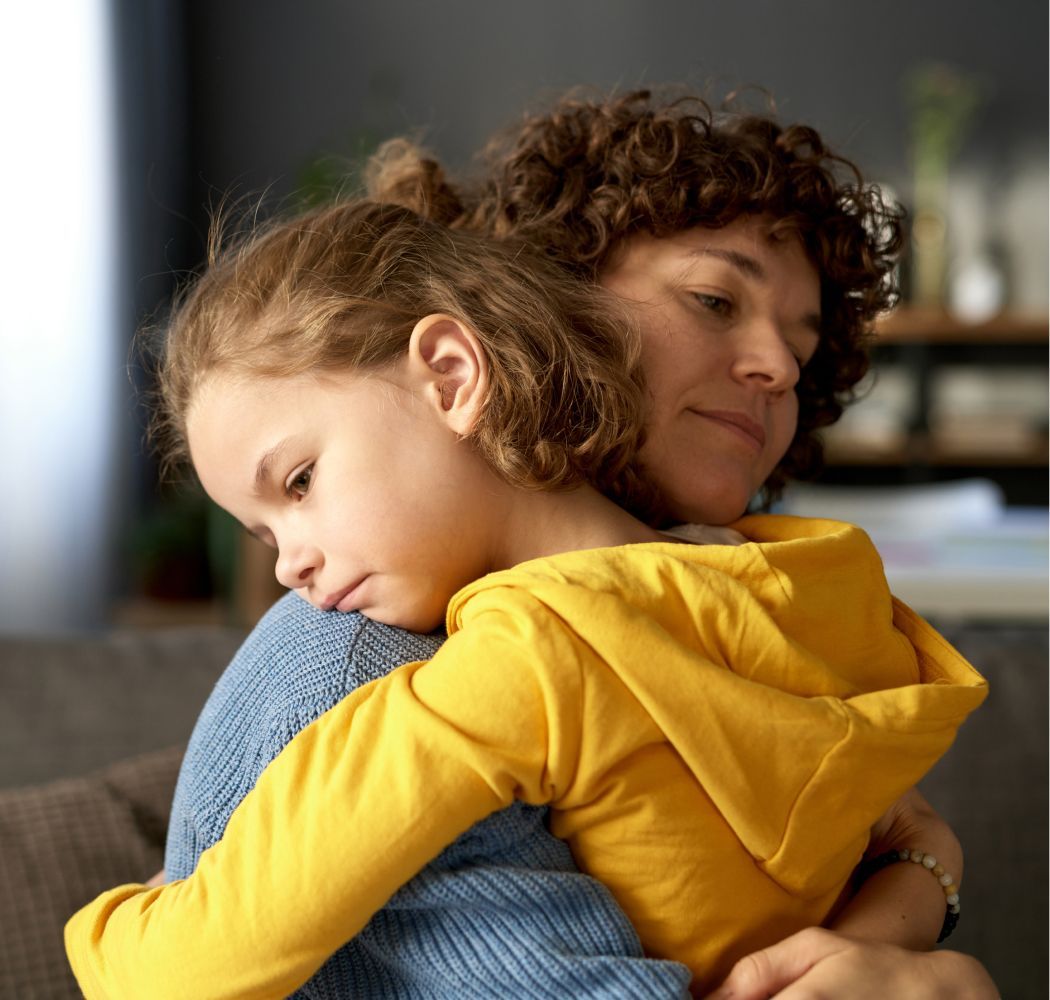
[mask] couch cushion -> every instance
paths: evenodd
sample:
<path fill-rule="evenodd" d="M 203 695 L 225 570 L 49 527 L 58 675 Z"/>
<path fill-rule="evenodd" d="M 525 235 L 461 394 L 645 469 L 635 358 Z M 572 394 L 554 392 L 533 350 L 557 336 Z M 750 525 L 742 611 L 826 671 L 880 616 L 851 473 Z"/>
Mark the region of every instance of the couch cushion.
<path fill-rule="evenodd" d="M 241 631 L 209 627 L 187 627 L 152 631 L 118 630 L 103 634 L 44 637 L 0 637 L 0 789 L 78 775 L 131 756 L 188 741 L 194 722 L 213 686 L 244 637 Z"/>
<path fill-rule="evenodd" d="M 0 790 L 0 964 L 0 996 L 24 998 L 77 998 L 81 996 L 65 958 L 62 928 L 70 915 L 101 892 L 121 883 L 146 880 L 162 866 L 168 812 L 183 751 L 179 746 L 125 760 L 86 776 L 60 780 L 34 787 Z"/>

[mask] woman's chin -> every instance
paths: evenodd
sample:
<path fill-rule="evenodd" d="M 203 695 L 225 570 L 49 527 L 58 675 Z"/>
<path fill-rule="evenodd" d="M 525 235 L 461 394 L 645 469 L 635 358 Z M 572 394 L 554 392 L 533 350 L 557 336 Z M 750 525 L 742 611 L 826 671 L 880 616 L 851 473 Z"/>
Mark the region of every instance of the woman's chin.
<path fill-rule="evenodd" d="M 723 489 L 706 491 L 692 491 L 688 497 L 677 499 L 670 504 L 670 510 L 675 520 L 680 523 L 690 523 L 716 526 L 725 525 L 737 520 L 745 514 L 752 496 L 749 489 L 737 486 L 731 489 Z"/>

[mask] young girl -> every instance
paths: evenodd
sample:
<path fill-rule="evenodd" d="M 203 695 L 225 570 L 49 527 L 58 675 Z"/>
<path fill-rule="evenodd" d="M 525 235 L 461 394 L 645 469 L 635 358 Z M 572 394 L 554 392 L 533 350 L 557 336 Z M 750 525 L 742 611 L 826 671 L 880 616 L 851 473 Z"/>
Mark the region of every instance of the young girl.
<path fill-rule="evenodd" d="M 429 860 L 474 822 L 514 801 L 552 805 L 552 830 L 569 844 L 580 867 L 608 886 L 637 929 L 647 953 L 686 963 L 698 988 L 716 982 L 737 957 L 832 914 L 881 814 L 944 752 L 961 720 L 984 696 L 983 682 L 935 633 L 888 595 L 877 556 L 861 531 L 830 522 L 759 517 L 745 523 L 752 545 L 694 545 L 668 540 L 601 494 L 626 498 L 641 511 L 651 502 L 636 468 L 644 408 L 633 337 L 610 301 L 515 247 L 489 245 L 392 207 L 363 203 L 325 209 L 250 240 L 212 266 L 183 306 L 172 330 L 164 386 L 174 440 L 185 445 L 211 497 L 280 550 L 278 576 L 317 606 L 423 632 L 446 622 L 450 638 L 429 662 L 407 665 L 356 691 L 305 731 L 269 769 L 192 877 L 163 888 L 119 887 L 78 913 L 66 928 L 70 960 L 87 995 L 282 996 L 299 985 Z M 800 322 L 797 349 L 813 346 Z"/>

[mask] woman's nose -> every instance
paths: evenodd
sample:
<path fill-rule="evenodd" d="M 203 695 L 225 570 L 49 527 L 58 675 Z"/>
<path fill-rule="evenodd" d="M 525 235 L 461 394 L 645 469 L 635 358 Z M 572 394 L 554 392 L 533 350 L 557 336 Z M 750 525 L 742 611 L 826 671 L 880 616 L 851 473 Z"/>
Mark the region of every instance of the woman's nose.
<path fill-rule="evenodd" d="M 314 575 L 321 568 L 322 558 L 320 551 L 312 546 L 300 544 L 280 545 L 275 570 L 276 578 L 282 586 L 292 590 L 298 589 L 310 584 Z"/>
<path fill-rule="evenodd" d="M 733 365 L 734 376 L 744 381 L 757 384 L 763 391 L 775 393 L 789 391 L 797 384 L 800 374 L 799 362 L 776 326 L 776 324 L 755 324 L 746 337 L 740 339 L 738 352 Z"/>

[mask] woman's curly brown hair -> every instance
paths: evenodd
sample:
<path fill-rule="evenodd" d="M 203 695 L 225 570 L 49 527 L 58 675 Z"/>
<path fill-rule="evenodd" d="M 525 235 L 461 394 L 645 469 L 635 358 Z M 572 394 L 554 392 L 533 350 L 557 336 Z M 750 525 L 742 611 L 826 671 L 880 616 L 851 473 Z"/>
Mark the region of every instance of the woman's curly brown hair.
<path fill-rule="evenodd" d="M 879 189 L 865 185 L 855 165 L 829 151 L 817 131 L 804 125 L 781 126 L 772 118 L 756 114 L 714 113 L 702 99 L 638 91 L 612 100 L 565 98 L 546 113 L 535 115 L 488 147 L 486 174 L 479 183 L 458 189 L 449 184 L 437 163 L 402 140 L 387 144 L 373 162 L 369 179 L 371 196 L 408 205 L 446 224 L 531 243 L 578 277 L 596 281 L 623 239 L 644 231 L 658 238 L 698 226 L 721 228 L 748 214 L 768 214 L 776 232 L 796 232 L 821 276 L 822 342 L 796 387 L 800 405 L 797 431 L 787 453 L 764 487 L 767 501 L 777 496 L 787 479 L 811 477 L 820 467 L 823 451 L 815 431 L 836 421 L 868 367 L 868 339 L 874 318 L 897 301 L 893 270 L 902 245 L 902 210 L 884 202 Z"/>

